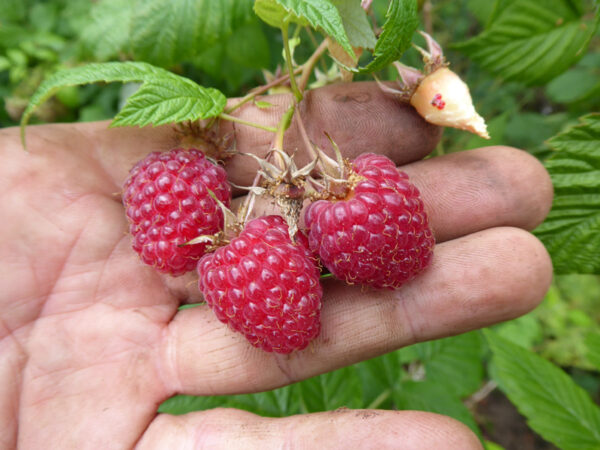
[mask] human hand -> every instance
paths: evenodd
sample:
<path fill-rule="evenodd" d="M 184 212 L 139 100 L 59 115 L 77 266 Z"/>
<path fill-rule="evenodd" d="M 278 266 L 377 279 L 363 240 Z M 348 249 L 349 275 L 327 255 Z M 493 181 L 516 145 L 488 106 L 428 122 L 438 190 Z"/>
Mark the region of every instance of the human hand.
<path fill-rule="evenodd" d="M 397 291 L 366 291 L 331 280 L 324 282 L 321 334 L 306 351 L 284 356 L 262 352 L 217 321 L 207 306 L 178 311 L 179 304 L 201 300 L 192 274 L 177 278 L 165 276 L 142 264 L 131 248 L 119 192 L 130 167 L 148 152 L 176 147 L 178 138 L 171 128 L 107 129 L 107 123 L 74 124 L 28 127 L 27 134 L 29 154 L 23 151 L 17 129 L 0 130 L 0 207 L 3 219 L 0 224 L 0 313 L 2 332 L 0 356 L 0 446 L 6 448 L 122 448 L 137 445 L 141 448 L 264 448 L 318 444 L 322 447 L 477 448 L 480 444 L 467 428 L 451 419 L 428 413 L 403 411 L 362 411 L 330 412 L 279 419 L 263 418 L 241 411 L 221 409 L 178 416 L 156 415 L 158 405 L 173 394 L 216 395 L 253 392 L 276 388 L 420 341 L 458 334 L 522 315 L 541 301 L 553 275 L 550 260 L 542 244 L 527 232 L 541 222 L 549 210 L 553 190 L 548 176 L 537 160 L 522 151 L 496 146 L 421 161 L 435 145 L 440 130 L 426 124 L 412 112 L 382 95 L 373 83 L 331 86 L 308 94 L 301 110 L 311 138 L 323 145 L 322 131 L 328 131 L 348 157 L 373 150 L 395 159 L 421 191 L 438 244 L 431 268 Z M 237 150 L 267 153 L 271 135 L 236 125 Z M 248 158 L 235 157 L 228 168 L 230 179 L 237 184 L 250 184 L 254 168 L 248 166 Z M 245 106 L 238 113 L 257 122 L 273 123 L 282 108 L 261 111 Z M 290 129 L 285 148 L 301 147 L 296 130 Z M 281 105 L 287 99 L 278 97 L 268 101 Z"/>

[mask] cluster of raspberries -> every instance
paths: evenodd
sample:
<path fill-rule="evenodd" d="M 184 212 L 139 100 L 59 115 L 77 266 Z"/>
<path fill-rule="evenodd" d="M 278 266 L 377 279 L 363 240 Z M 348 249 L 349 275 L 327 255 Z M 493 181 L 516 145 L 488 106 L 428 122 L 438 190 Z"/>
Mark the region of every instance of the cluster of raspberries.
<path fill-rule="evenodd" d="M 231 201 L 231 189 L 224 169 L 208 160 L 200 150 L 175 149 L 168 152 L 151 153 L 133 167 L 124 186 L 123 199 L 133 238 L 133 248 L 145 263 L 159 271 L 176 276 L 197 269 L 199 276 L 199 289 L 218 319 L 246 337 L 251 344 L 268 352 L 287 353 L 303 349 L 319 334 L 322 291 L 320 280 L 322 265 L 336 278 L 348 283 L 379 288 L 397 288 L 413 278 L 429 265 L 433 254 L 434 240 L 419 192 L 387 157 L 364 153 L 352 162 L 352 169 L 358 180 L 343 199 L 314 201 L 304 211 L 306 230 L 290 238 L 286 221 L 276 214 L 249 220 L 240 233 L 226 244 L 209 253 L 206 243 L 182 245 L 201 235 L 214 235 L 222 231 L 224 220 L 223 210 L 215 198 L 229 208 Z"/>

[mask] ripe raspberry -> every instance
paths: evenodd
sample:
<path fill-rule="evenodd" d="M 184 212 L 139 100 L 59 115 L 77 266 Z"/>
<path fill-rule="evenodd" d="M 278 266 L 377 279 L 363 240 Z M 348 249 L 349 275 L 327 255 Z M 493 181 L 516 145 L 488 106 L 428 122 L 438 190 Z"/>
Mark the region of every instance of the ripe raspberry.
<path fill-rule="evenodd" d="M 305 222 L 308 228 L 309 244 L 311 250 L 319 255 L 323 264 L 338 278 L 352 284 L 356 283 L 381 288 L 398 288 L 427 267 L 431 260 L 434 244 L 434 240 L 417 188 L 409 182 L 406 174 L 397 170 L 393 162 L 384 156 L 372 154 L 363 154 L 354 161 L 352 169 L 359 180 L 348 193 L 345 199 L 337 201 L 319 200 L 309 205 L 305 212 Z"/>
<path fill-rule="evenodd" d="M 288 232 L 288 226 L 282 217 L 273 215 L 258 218 L 249 222 L 239 236 L 231 240 L 230 244 L 204 256 L 198 264 L 199 288 L 208 304 L 214 311 L 218 319 L 246 337 L 252 345 L 268 352 L 287 353 L 305 348 L 320 332 L 320 313 L 322 290 L 319 281 L 319 270 L 308 248 L 306 237 L 301 233 L 296 234 L 296 243 L 291 242 Z"/>
<path fill-rule="evenodd" d="M 157 152 L 151 153 L 133 167 L 124 185 L 123 201 L 130 224 L 130 231 L 133 236 L 133 249 L 138 252 L 145 263 L 155 267 L 158 271 L 175 275 L 180 275 L 195 268 L 198 260 L 205 252 L 207 244 L 203 243 L 180 247 L 178 246 L 200 235 L 212 235 L 223 228 L 223 215 L 215 200 L 209 196 L 209 188 L 221 202 L 229 206 L 231 199 L 231 188 L 226 179 L 226 173 L 223 168 L 212 163 L 198 150 L 175 149 L 165 153 Z"/>

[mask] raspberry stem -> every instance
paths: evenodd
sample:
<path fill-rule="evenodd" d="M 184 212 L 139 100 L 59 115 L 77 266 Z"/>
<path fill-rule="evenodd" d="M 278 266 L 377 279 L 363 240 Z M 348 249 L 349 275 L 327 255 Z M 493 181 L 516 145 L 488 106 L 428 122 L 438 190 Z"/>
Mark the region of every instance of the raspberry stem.
<path fill-rule="evenodd" d="M 253 122 L 248 121 L 222 112 L 219 116 L 221 119 L 242 124 L 274 133 L 278 132 L 277 128 L 264 125 Z"/>
<path fill-rule="evenodd" d="M 225 114 L 229 114 L 250 101 L 251 101 L 257 96 L 262 94 L 266 92 L 273 87 L 281 85 L 289 79 L 290 75 L 286 73 L 283 76 L 279 77 L 247 94 L 239 102 L 225 110 Z M 294 69 L 294 74 L 299 74 L 303 71 L 303 66 Z"/>
<path fill-rule="evenodd" d="M 281 28 L 286 62 L 290 76 L 290 81 L 291 87 L 297 102 L 301 101 L 303 97 L 302 93 L 299 89 L 294 75 L 294 71 L 291 52 L 289 42 L 289 38 L 288 33 L 289 23 L 287 19 L 286 19 L 282 28 Z"/>

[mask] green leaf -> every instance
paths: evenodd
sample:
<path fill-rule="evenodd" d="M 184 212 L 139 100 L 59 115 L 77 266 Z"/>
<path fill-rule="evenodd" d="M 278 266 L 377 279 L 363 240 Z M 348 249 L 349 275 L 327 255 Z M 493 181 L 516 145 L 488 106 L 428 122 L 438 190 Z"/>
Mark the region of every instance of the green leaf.
<path fill-rule="evenodd" d="M 178 395 L 168 399 L 161 404 L 158 409 L 158 413 L 163 413 L 175 415 L 180 415 L 195 411 L 199 411 L 228 406 L 229 401 L 229 397 L 223 396 L 215 396 L 209 397 L 182 395 Z"/>
<path fill-rule="evenodd" d="M 462 51 L 487 70 L 507 80 L 521 81 L 527 84 L 544 84 L 566 70 L 583 56 L 598 24 L 598 17 L 588 17 L 570 0 L 513 0 L 507 1 L 493 14 L 494 20 L 484 32 L 468 41 L 452 46 Z"/>
<path fill-rule="evenodd" d="M 457 397 L 465 397 L 479 388 L 483 378 L 482 352 L 481 339 L 477 332 L 472 332 L 453 337 L 416 344 L 415 347 L 425 368 L 425 377 L 427 381 L 440 386 Z"/>
<path fill-rule="evenodd" d="M 585 341 L 587 348 L 587 358 L 590 363 L 594 366 L 597 371 L 600 371 L 600 332 L 591 332 L 586 336 Z"/>
<path fill-rule="evenodd" d="M 307 20 L 297 16 L 287 10 L 275 0 L 255 0 L 254 5 L 254 11 L 259 18 L 269 25 L 276 28 L 283 28 L 285 20 L 295 23 L 302 26 L 306 26 L 309 24 Z"/>
<path fill-rule="evenodd" d="M 239 395 L 231 397 L 228 406 L 243 409 L 263 416 L 274 417 L 284 417 L 295 414 L 300 412 L 299 404 L 296 393 L 296 386 L 288 386 L 266 392 L 243 395 Z"/>
<path fill-rule="evenodd" d="M 136 59 L 167 67 L 183 61 L 189 61 L 208 47 L 229 36 L 238 27 L 244 24 L 252 17 L 251 10 L 252 4 L 247 0 L 221 0 L 217 2 L 208 0 L 139 0 L 135 2 L 123 2 L 119 0 L 102 0 L 92 7 L 90 25 L 80 32 L 84 43 L 97 59 L 104 60 L 117 57 L 122 54 L 133 54 Z"/>
<path fill-rule="evenodd" d="M 418 25 L 417 6 L 417 0 L 391 0 L 386 15 L 386 20 L 383 26 L 383 30 L 375 46 L 374 53 L 374 59 L 365 67 L 360 68 L 359 72 L 366 73 L 370 73 L 380 70 L 392 62 L 399 59 L 402 54 L 410 47 L 413 35 Z"/>
<path fill-rule="evenodd" d="M 135 2 L 125 2 L 121 0 L 103 0 L 94 4 L 90 12 L 90 17 L 88 26 L 81 30 L 81 39 L 84 45 L 94 56 L 98 60 L 103 61 L 117 56 L 121 53 L 129 53 L 129 33 L 131 26 L 131 20 L 134 10 Z"/>
<path fill-rule="evenodd" d="M 355 0 L 332 0 L 332 2 L 337 8 L 342 19 L 344 27 L 350 43 L 353 47 L 371 49 L 375 47 L 377 40 L 367 16 L 359 1 Z"/>
<path fill-rule="evenodd" d="M 359 378 L 354 367 L 347 367 L 332 372 L 320 375 L 304 381 L 297 385 L 300 394 L 301 412 L 305 413 L 316 412 L 331 410 L 341 407 L 357 408 L 361 406 L 361 386 Z"/>
<path fill-rule="evenodd" d="M 549 140 L 548 145 L 557 152 L 544 163 L 551 176 L 555 191 L 555 195 L 552 209 L 545 222 L 535 230 L 535 234 L 542 240 L 552 257 L 556 274 L 575 273 L 600 273 L 600 204 L 600 114 L 592 114 L 581 118 L 581 123 Z"/>
<path fill-rule="evenodd" d="M 142 62 L 113 63 L 97 63 L 59 71 L 42 83 L 32 97 L 21 119 L 21 133 L 23 142 L 25 126 L 34 110 L 62 87 L 101 82 L 144 82 L 141 88 L 129 98 L 123 109 L 115 118 L 113 126 L 160 124 L 205 118 L 215 116 L 222 112 L 226 103 L 226 97 L 219 91 L 212 88 L 205 88 L 186 78 L 178 76 L 163 69 Z"/>
<path fill-rule="evenodd" d="M 392 406 L 389 399 L 393 390 L 395 389 L 405 375 L 402 365 L 400 351 L 395 351 L 361 363 L 355 366 L 358 376 L 361 381 L 363 398 L 362 406 L 368 408 L 383 408 L 387 409 Z"/>
<path fill-rule="evenodd" d="M 188 61 L 211 45 L 231 35 L 235 29 L 250 19 L 252 4 L 247 0 L 181 0 L 177 1 L 165 0 L 144 0 L 136 7 L 131 24 L 131 48 L 136 58 L 164 67 L 169 67 L 181 61 Z"/>
<path fill-rule="evenodd" d="M 270 65 L 271 57 L 269 43 L 262 29 L 259 21 L 255 20 L 244 25 L 237 29 L 228 39 L 225 46 L 227 55 L 230 60 L 239 65 L 260 70 Z"/>
<path fill-rule="evenodd" d="M 475 433 L 480 436 L 480 431 L 469 409 L 455 396 L 450 392 L 444 386 L 437 383 L 428 381 L 424 382 L 407 381 L 401 384 L 400 388 L 394 393 L 394 399 L 398 409 L 427 411 L 449 416 L 460 421 L 469 427 Z"/>
<path fill-rule="evenodd" d="M 308 23 L 315 29 L 321 30 L 338 42 L 347 53 L 354 57 L 355 55 L 345 31 L 343 23 L 338 10 L 330 0 L 256 0 L 254 9 L 257 14 L 270 25 L 281 28 L 286 19 L 291 22 L 297 22 L 301 24 Z M 286 14 L 282 16 L 282 7 Z M 274 2 L 279 6 L 273 6 Z"/>
<path fill-rule="evenodd" d="M 563 450 L 600 448 L 600 410 L 583 389 L 578 386 L 559 368 L 533 353 L 507 341 L 490 330 L 483 330 L 493 355 L 493 376 L 503 391 L 527 419 L 530 427 L 544 438 Z"/>
<path fill-rule="evenodd" d="M 558 103 L 573 103 L 590 98 L 597 98 L 600 94 L 600 54 L 588 54 L 582 59 L 578 65 L 559 76 L 550 82 L 546 88 L 546 92 L 551 100 Z"/>
<path fill-rule="evenodd" d="M 192 82 L 184 82 L 179 80 L 175 82 L 146 82 L 137 92 L 130 96 L 126 104 L 115 117 L 110 126 L 142 126 L 151 125 L 155 126 L 192 120 L 203 119 L 221 114 L 225 106 L 224 97 L 219 91 L 211 88 L 205 88 Z"/>
<path fill-rule="evenodd" d="M 493 328 L 498 334 L 502 337 L 510 341 L 515 344 L 528 349 L 541 340 L 543 336 L 542 328 L 539 322 L 533 314 L 527 314 L 516 319 L 502 323 Z"/>

